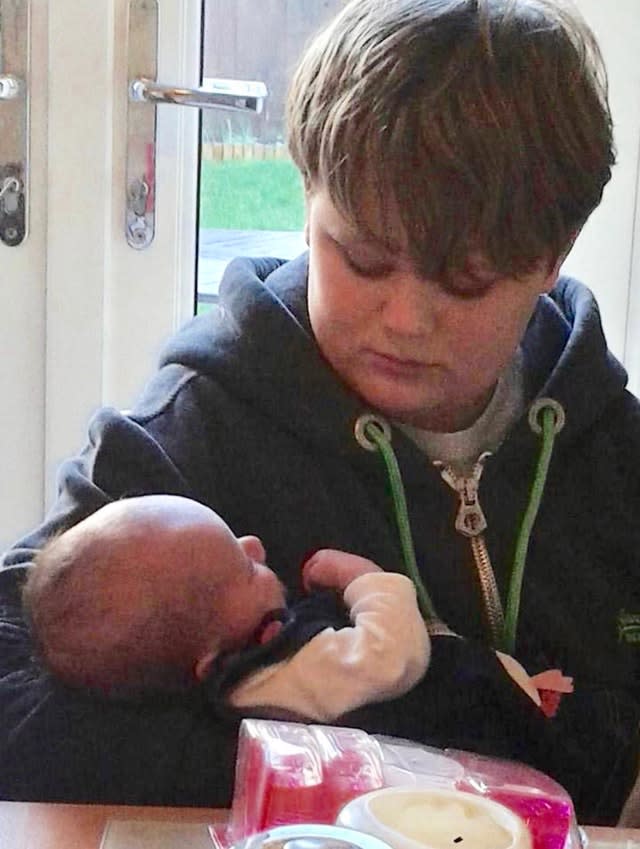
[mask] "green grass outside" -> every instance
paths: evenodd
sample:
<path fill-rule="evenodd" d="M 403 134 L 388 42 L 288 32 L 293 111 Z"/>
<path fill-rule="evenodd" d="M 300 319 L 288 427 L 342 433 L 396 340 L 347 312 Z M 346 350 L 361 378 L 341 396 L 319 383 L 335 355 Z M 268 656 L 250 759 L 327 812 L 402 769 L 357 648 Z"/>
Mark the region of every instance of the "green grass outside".
<path fill-rule="evenodd" d="M 203 160 L 201 168 L 200 201 L 200 229 L 219 228 L 256 230 L 264 229 L 290 231 L 302 230 L 304 221 L 304 208 L 302 184 L 298 171 L 290 160 L 241 160 L 219 161 Z"/>

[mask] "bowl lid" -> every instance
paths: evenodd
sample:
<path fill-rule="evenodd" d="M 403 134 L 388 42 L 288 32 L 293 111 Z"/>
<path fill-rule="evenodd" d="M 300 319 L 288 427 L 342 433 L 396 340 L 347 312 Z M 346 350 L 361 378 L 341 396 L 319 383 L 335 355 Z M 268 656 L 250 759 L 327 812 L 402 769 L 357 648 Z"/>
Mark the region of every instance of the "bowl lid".
<path fill-rule="evenodd" d="M 297 824 L 293 825 L 275 827 L 251 836 L 236 844 L 234 849 L 390 849 L 389 845 L 377 837 L 349 828 L 330 825 L 314 824 Z"/>

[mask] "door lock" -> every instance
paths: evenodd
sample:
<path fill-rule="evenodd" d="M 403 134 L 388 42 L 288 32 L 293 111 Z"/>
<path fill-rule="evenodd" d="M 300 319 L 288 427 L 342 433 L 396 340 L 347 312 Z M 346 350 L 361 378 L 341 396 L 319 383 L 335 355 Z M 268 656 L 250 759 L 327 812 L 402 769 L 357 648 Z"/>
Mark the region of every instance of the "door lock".
<path fill-rule="evenodd" d="M 27 233 L 27 188 L 29 151 L 28 147 L 29 113 L 28 81 L 29 77 L 29 0 L 0 0 L 0 241 L 10 248 L 22 243 Z"/>

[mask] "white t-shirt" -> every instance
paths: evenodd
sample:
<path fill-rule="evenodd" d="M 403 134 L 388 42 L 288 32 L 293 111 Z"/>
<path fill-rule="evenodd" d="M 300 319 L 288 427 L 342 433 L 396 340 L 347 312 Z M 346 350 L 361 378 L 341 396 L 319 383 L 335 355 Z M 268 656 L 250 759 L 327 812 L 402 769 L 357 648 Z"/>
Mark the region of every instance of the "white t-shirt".
<path fill-rule="evenodd" d="M 496 450 L 512 426 L 523 413 L 525 405 L 522 354 L 520 349 L 505 369 L 499 379 L 491 399 L 482 414 L 470 428 L 452 433 L 433 432 L 400 423 L 398 425 L 432 461 L 436 460 L 452 466 L 458 474 L 466 475 L 482 453 Z"/>

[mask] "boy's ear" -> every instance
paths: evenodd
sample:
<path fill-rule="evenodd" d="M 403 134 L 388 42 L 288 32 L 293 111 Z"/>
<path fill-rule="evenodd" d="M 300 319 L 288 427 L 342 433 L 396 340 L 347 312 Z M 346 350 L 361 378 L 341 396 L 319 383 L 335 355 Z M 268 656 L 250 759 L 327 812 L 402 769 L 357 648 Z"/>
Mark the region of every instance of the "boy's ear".
<path fill-rule="evenodd" d="M 220 652 L 217 647 L 208 651 L 197 660 L 194 667 L 194 674 L 197 681 L 200 682 L 204 680 L 208 675 L 215 660 Z"/>
<path fill-rule="evenodd" d="M 558 279 L 561 266 L 564 261 L 565 255 L 561 255 L 550 269 L 547 276 L 544 281 L 541 294 L 548 294 L 554 287 Z"/>
<path fill-rule="evenodd" d="M 574 244 L 581 231 L 581 228 L 577 228 L 571 235 L 568 243 L 553 265 L 550 269 L 548 275 L 545 279 L 543 294 L 547 294 L 554 286 L 558 279 L 561 267 L 573 247 Z"/>

